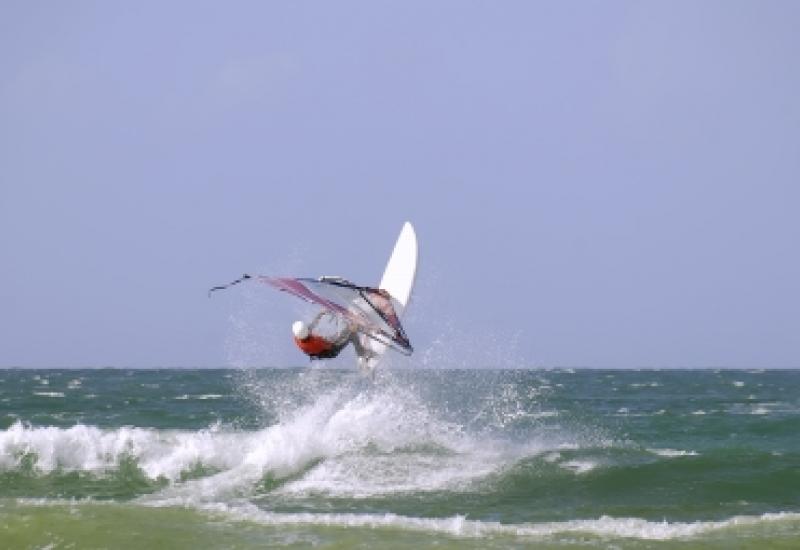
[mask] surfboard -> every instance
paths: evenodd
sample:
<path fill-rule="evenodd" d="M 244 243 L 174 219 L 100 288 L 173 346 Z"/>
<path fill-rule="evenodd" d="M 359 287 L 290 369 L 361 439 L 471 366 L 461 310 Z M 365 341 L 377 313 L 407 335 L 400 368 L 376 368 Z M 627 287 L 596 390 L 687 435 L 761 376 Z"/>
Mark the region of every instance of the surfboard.
<path fill-rule="evenodd" d="M 388 292 L 392 299 L 396 313 L 401 318 L 409 302 L 415 282 L 418 259 L 418 245 L 416 233 L 410 222 L 405 222 L 402 228 L 389 259 L 378 287 Z M 368 351 L 369 358 L 359 357 L 359 364 L 363 369 L 371 371 L 379 364 L 387 348 L 385 344 L 370 338 L 361 337 L 362 346 Z"/>

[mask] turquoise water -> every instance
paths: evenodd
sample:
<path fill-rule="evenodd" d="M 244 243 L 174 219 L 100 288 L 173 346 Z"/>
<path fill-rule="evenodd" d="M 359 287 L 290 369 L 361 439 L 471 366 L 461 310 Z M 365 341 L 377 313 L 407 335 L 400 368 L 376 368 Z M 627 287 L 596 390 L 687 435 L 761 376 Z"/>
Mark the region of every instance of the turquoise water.
<path fill-rule="evenodd" d="M 358 547 L 553 548 L 800 548 L 800 371 L 682 370 L 385 370 L 372 381 L 353 371 L 317 368 L 281 370 L 0 370 L 0 548 L 170 548 Z"/>

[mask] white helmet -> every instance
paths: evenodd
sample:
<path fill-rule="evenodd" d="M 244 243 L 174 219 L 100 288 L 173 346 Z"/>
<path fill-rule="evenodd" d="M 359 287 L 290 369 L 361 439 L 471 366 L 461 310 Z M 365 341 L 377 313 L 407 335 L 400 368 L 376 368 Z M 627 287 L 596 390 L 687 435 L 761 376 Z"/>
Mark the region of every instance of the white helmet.
<path fill-rule="evenodd" d="M 292 324 L 292 331 L 294 335 L 297 339 L 302 340 L 308 338 L 309 334 L 309 329 L 307 325 L 302 321 L 297 321 Z"/>

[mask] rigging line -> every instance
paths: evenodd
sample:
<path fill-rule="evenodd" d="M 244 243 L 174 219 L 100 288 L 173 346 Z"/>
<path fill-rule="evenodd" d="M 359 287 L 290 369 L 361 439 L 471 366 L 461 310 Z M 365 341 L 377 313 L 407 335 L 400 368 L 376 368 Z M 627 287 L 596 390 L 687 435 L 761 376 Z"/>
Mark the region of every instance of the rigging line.
<path fill-rule="evenodd" d="M 212 292 L 218 290 L 223 290 L 252 278 L 249 274 L 244 274 L 242 277 L 231 282 L 226 284 L 213 287 L 208 291 L 208 296 L 210 297 Z"/>

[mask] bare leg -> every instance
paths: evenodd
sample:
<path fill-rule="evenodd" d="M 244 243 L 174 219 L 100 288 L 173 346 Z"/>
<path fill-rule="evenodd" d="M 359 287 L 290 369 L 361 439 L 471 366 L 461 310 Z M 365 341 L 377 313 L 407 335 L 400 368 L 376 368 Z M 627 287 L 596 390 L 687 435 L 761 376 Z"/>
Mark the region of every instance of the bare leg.
<path fill-rule="evenodd" d="M 361 336 L 357 332 L 351 333 L 350 340 L 354 347 L 355 352 L 359 358 L 368 359 L 372 358 L 375 354 L 370 350 L 362 344 Z"/>
<path fill-rule="evenodd" d="M 357 356 L 357 363 L 363 374 L 369 374 L 372 380 L 374 380 L 375 374 L 375 370 L 370 364 L 370 360 L 376 355 L 370 349 L 365 346 L 362 339 L 364 337 L 355 332 L 351 335 L 350 340 L 353 344 L 354 349 Z"/>

